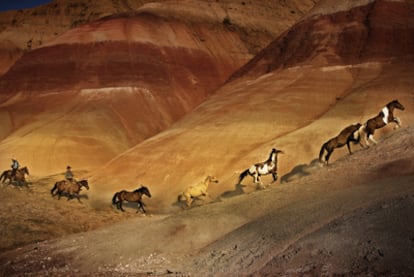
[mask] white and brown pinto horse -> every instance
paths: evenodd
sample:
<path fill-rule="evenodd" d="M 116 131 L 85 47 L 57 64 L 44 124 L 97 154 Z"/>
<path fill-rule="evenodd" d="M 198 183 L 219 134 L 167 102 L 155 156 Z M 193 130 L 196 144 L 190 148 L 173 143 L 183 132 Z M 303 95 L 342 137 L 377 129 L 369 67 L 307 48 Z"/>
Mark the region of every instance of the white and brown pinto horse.
<path fill-rule="evenodd" d="M 254 164 L 244 171 L 239 175 L 239 182 L 237 183 L 241 184 L 241 181 L 248 175 L 252 176 L 254 180 L 254 183 L 261 185 L 261 181 L 260 177 L 263 175 L 272 174 L 273 178 L 273 182 L 274 182 L 278 179 L 277 170 L 277 164 L 278 160 L 277 156 L 279 153 L 283 154 L 284 152 L 275 148 L 273 148 L 268 159 L 266 161 L 259 163 Z"/>
<path fill-rule="evenodd" d="M 360 135 L 359 130 L 363 124 L 357 123 L 348 126 L 341 131 L 336 137 L 332 138 L 323 144 L 320 151 L 319 156 L 319 161 L 328 165 L 329 159 L 335 148 L 339 148 L 344 146 L 346 144 L 350 155 L 352 152 L 350 146 L 350 142 L 359 143 L 362 148 L 363 146 L 360 141 Z M 323 156 L 326 150 L 325 158 Z"/>
<path fill-rule="evenodd" d="M 406 108 L 397 100 L 393 100 L 386 105 L 378 114 L 378 115 L 372 118 L 368 119 L 366 123 L 361 127 L 362 131 L 366 133 L 365 141 L 368 146 L 369 144 L 369 140 L 376 144 L 377 142 L 373 137 L 375 130 L 383 127 L 390 123 L 396 123 L 395 128 L 401 127 L 401 121 L 398 117 L 394 116 L 394 109 L 404 110 Z"/>
<path fill-rule="evenodd" d="M 201 196 L 210 196 L 207 192 L 208 187 L 211 182 L 218 183 L 219 181 L 213 176 L 209 175 L 202 181 L 196 185 L 187 187 L 185 191 L 181 193 L 178 197 L 178 202 L 185 201 L 188 208 L 189 207 L 190 207 L 194 200 Z"/>

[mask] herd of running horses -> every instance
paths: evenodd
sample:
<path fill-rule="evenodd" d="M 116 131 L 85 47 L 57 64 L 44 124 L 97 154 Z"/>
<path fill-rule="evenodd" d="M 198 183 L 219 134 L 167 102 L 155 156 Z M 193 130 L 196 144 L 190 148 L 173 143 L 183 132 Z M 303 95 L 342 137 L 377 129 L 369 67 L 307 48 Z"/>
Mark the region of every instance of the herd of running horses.
<path fill-rule="evenodd" d="M 370 144 L 369 140 L 376 145 L 377 141 L 373 138 L 375 130 L 383 127 L 390 123 L 395 123 L 396 127 L 401 127 L 401 120 L 394 115 L 394 109 L 404 110 L 404 107 L 397 99 L 388 103 L 376 116 L 369 119 L 364 124 L 358 123 L 350 125 L 345 128 L 335 137 L 330 139 L 322 145 L 319 155 L 319 160 L 321 164 L 328 165 L 329 159 L 335 148 L 343 147 L 346 144 L 350 155 L 352 153 L 350 143 L 359 144 L 364 147 L 361 141 L 361 136 L 364 135 L 367 148 Z M 273 147 L 269 156 L 266 161 L 254 164 L 242 172 L 239 176 L 238 185 L 248 175 L 252 176 L 255 184 L 261 185 L 261 181 L 260 176 L 265 175 L 272 174 L 274 183 L 278 178 L 277 171 L 278 155 L 284 152 Z M 134 191 L 123 190 L 115 193 L 112 199 L 112 204 L 124 212 L 122 205 L 123 201 L 138 203 L 137 212 L 140 210 L 145 214 L 144 204 L 142 201 L 142 196 L 152 197 L 148 187 L 142 186 Z M 76 198 L 80 201 L 79 193 L 83 187 L 89 189 L 88 180 L 74 181 L 63 180 L 56 182 L 51 190 L 52 197 L 57 195 L 59 200 L 61 196 L 66 195 L 69 199 Z M 203 181 L 196 185 L 187 187 L 185 191 L 178 196 L 178 203 L 185 202 L 186 206 L 190 207 L 195 200 L 201 196 L 209 196 L 207 192 L 208 187 L 211 182 L 219 182 L 214 176 L 207 176 Z M 28 167 L 18 168 L 14 175 L 12 170 L 6 170 L 0 175 L 0 180 L 4 185 L 7 179 L 9 184 L 27 184 L 25 175 L 29 175 Z"/>

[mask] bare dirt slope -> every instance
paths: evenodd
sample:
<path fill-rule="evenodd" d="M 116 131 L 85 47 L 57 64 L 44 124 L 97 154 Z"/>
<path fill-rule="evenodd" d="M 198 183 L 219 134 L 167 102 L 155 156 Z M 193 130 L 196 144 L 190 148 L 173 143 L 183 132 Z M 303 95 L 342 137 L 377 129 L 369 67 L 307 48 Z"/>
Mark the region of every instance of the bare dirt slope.
<path fill-rule="evenodd" d="M 352 1 L 356 5 L 342 6 L 336 13 L 329 1 L 324 1 L 313 14 L 288 30 L 232 76 L 229 81 L 189 113 L 166 129 L 116 155 L 123 144 L 117 140 L 121 125 L 115 125 L 107 132 L 105 124 L 121 117 L 102 114 L 93 101 L 83 104 L 88 116 L 78 116 L 77 98 L 56 118 L 47 113 L 36 124 L 18 130 L 0 144 L 0 153 L 7 157 L 19 149 L 31 162 L 29 168 L 54 169 L 59 172 L 73 156 L 80 170 L 90 169 L 89 164 L 101 165 L 96 170 L 77 171 L 77 179 L 88 178 L 92 189 L 83 192 L 82 203 L 52 199 L 48 192 L 54 181 L 62 176 L 50 176 L 36 170 L 28 178 L 33 183 L 31 190 L 4 188 L 4 201 L 14 201 L 2 207 L 2 215 L 14 230 L 4 226 L 6 252 L 0 258 L 4 275 L 20 275 L 24 273 L 65 275 L 72 274 L 120 275 L 139 274 L 215 275 L 244 274 L 248 275 L 307 274 L 323 275 L 344 274 L 403 275 L 411 273 L 413 221 L 407 214 L 412 207 L 413 187 L 414 78 L 412 1 Z M 395 110 L 403 125 L 402 129 L 394 132 L 392 123 L 374 133 L 379 144 L 368 149 L 353 145 L 354 155 L 348 157 L 346 147 L 334 151 L 329 168 L 320 168 L 316 160 L 322 144 L 350 124 L 357 122 L 363 123 L 380 112 L 386 104 L 397 98 L 405 107 L 405 111 Z M 284 150 L 285 154 L 279 156 L 279 180 L 271 185 L 271 176 L 262 177 L 266 189 L 260 191 L 249 177 L 238 184 L 239 174 L 254 163 L 264 161 L 273 147 Z M 144 199 L 148 212 L 146 217 L 136 215 L 133 206 L 129 206 L 126 213 L 117 212 L 109 205 L 114 192 L 122 189 L 133 190 L 142 184 L 149 187 L 153 197 Z M 196 201 L 194 208 L 182 210 L 176 198 L 185 188 L 198 182 L 211 173 L 221 181 L 208 187 L 210 197 Z M 48 150 L 50 134 L 57 126 L 66 132 L 65 126 L 69 126 L 63 145 L 75 150 L 62 155 L 58 150 L 40 151 L 39 145 Z M 33 121 L 31 116 L 22 117 L 20 122 L 11 121 L 9 112 L 3 112 L 0 119 L 7 127 Z M 9 213 L 17 198 L 24 206 L 22 213 L 15 218 Z M 102 149 L 99 145 L 112 149 L 112 159 L 106 162 Z M 118 95 L 116 90 L 105 91 L 110 102 Z M 99 135 L 99 144 L 90 137 L 88 130 Z M 63 101 L 67 99 L 49 95 L 48 101 Z M 12 105 L 21 95 L 17 94 L 6 103 Z M 21 101 L 22 111 L 32 102 Z M 39 235 L 20 235 L 40 230 Z M 71 222 L 80 227 L 71 230 Z M 51 158 L 59 157 L 59 164 Z M 26 201 L 30 197 L 39 201 Z"/>
<path fill-rule="evenodd" d="M 316 166 L 310 171 L 310 175 L 286 184 L 271 186 L 264 190 L 231 197 L 218 197 L 214 203 L 164 216 L 157 215 L 127 219 L 95 230 L 32 244 L 3 253 L 0 257 L 3 273 L 8 276 L 25 274 L 90 274 L 114 276 L 125 274 L 165 274 L 192 275 L 265 274 L 272 275 L 281 273 L 290 275 L 305 274 L 389 274 L 408 275 L 412 270 L 414 223 L 410 214 L 414 199 L 413 126 L 397 131 L 386 137 L 376 146 L 358 151 L 351 156 L 344 157 L 329 167 Z M 90 201 L 84 200 L 87 204 L 71 203 L 72 207 L 63 202 L 60 216 L 74 223 L 97 219 L 101 216 L 103 225 L 111 219 L 117 221 L 124 216 L 106 207 L 101 207 L 101 211 L 90 213 Z M 56 216 L 51 209 L 43 209 L 35 215 L 40 223 L 47 218 L 52 221 Z M 42 193 L 23 191 L 20 193 L 32 195 L 33 200 L 42 200 L 45 207 L 51 206 L 52 201 L 44 201 Z M 85 213 L 76 212 L 79 206 L 85 206 Z M 153 207 L 146 201 L 150 215 Z M 70 209 L 74 209 L 75 219 L 71 215 Z M 125 214 L 132 214 L 133 210 L 129 209 Z"/>

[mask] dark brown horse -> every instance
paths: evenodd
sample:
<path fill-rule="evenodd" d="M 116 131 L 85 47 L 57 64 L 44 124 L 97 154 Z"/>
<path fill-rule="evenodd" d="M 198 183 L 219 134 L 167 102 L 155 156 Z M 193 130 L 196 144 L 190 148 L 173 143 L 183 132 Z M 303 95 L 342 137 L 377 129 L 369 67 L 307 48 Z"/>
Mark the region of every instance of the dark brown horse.
<path fill-rule="evenodd" d="M 13 171 L 11 170 L 7 170 L 3 172 L 0 176 L 0 181 L 2 180 L 3 185 L 6 181 L 8 178 L 9 182 L 7 183 L 11 184 L 12 182 L 16 182 L 19 184 L 27 184 L 25 177 L 25 175 L 29 175 L 29 171 L 27 167 L 26 166 L 16 170 L 16 174 L 13 176 Z"/>
<path fill-rule="evenodd" d="M 84 187 L 88 190 L 89 190 L 89 185 L 87 180 L 75 181 L 62 180 L 55 183 L 53 188 L 50 190 L 52 197 L 53 197 L 57 195 L 59 200 L 63 194 L 67 195 L 68 199 L 69 200 L 75 197 L 77 198 L 80 203 L 80 199 L 79 194 L 83 186 Z"/>
<path fill-rule="evenodd" d="M 367 120 L 362 129 L 366 134 L 365 140 L 367 145 L 369 145 L 369 139 L 375 144 L 378 142 L 373 137 L 375 130 L 383 127 L 392 122 L 397 124 L 395 128 L 401 127 L 401 121 L 398 117 L 394 116 L 394 109 L 405 110 L 405 107 L 397 100 L 393 100 L 386 105 L 378 114 L 378 115 L 374 117 Z"/>
<path fill-rule="evenodd" d="M 277 155 L 280 153 L 284 153 L 284 152 L 275 148 L 273 148 L 268 159 L 265 162 L 257 163 L 253 165 L 244 171 L 239 175 L 239 182 L 237 183 L 241 184 L 241 181 L 248 175 L 252 176 L 254 180 L 254 183 L 259 184 L 261 185 L 261 181 L 260 176 L 263 175 L 272 174 L 273 178 L 273 182 L 277 180 L 278 176 L 277 175 L 277 160 L 278 162 Z"/>
<path fill-rule="evenodd" d="M 146 213 L 146 212 L 144 208 L 144 204 L 142 201 L 142 196 L 145 195 L 150 198 L 151 198 L 151 194 L 148 188 L 144 186 L 141 186 L 141 187 L 131 192 L 129 191 L 123 190 L 115 193 L 112 199 L 112 205 L 116 205 L 117 209 L 119 209 L 124 212 L 125 211 L 122 207 L 122 203 L 123 201 L 132 202 L 136 202 L 138 203 L 137 212 L 138 214 L 140 207 L 144 214 Z"/>
<path fill-rule="evenodd" d="M 329 159 L 335 148 L 343 147 L 346 144 L 350 155 L 352 152 L 350 146 L 350 142 L 359 143 L 362 148 L 363 146 L 360 141 L 360 135 L 359 130 L 362 125 L 359 123 L 348 126 L 340 132 L 338 136 L 332 138 L 322 145 L 319 155 L 319 162 L 328 164 Z M 327 152 L 324 160 L 323 157 L 325 151 Z"/>

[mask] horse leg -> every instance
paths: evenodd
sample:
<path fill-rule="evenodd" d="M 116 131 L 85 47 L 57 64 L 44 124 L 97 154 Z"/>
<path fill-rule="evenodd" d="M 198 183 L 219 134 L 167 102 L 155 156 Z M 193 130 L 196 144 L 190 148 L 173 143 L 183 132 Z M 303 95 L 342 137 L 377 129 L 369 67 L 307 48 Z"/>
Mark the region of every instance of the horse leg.
<path fill-rule="evenodd" d="M 78 193 L 76 194 L 76 198 L 77 198 L 79 203 L 82 203 L 82 200 L 81 202 L 80 197 Z"/>
<path fill-rule="evenodd" d="M 278 176 L 277 172 L 273 172 L 272 174 L 273 178 L 273 182 L 277 181 L 278 177 Z"/>
<path fill-rule="evenodd" d="M 145 211 L 143 203 L 140 201 L 138 201 L 138 205 L 137 212 L 138 214 L 140 207 L 145 215 L 146 211 Z"/>
<path fill-rule="evenodd" d="M 192 197 L 191 196 L 187 198 L 186 199 L 186 203 L 187 207 L 190 207 L 193 202 L 194 201 Z"/>
<path fill-rule="evenodd" d="M 396 129 L 400 128 L 402 124 L 401 125 L 401 121 L 398 117 L 394 117 L 393 123 L 394 121 L 396 124 L 396 126 L 394 126 L 394 129 Z"/>
<path fill-rule="evenodd" d="M 377 144 L 377 141 L 374 139 L 373 134 L 370 134 L 368 137 L 368 139 L 374 143 L 375 144 Z M 367 145 L 369 145 L 368 140 L 367 141 Z"/>
<path fill-rule="evenodd" d="M 112 203 L 115 205 L 116 209 L 119 209 L 119 201 L 116 201 Z"/>
<path fill-rule="evenodd" d="M 329 163 L 329 159 L 332 153 L 333 153 L 333 149 L 329 149 L 325 157 L 326 165 L 330 164 Z"/>
<path fill-rule="evenodd" d="M 122 200 L 119 200 L 119 209 L 124 212 L 125 212 L 125 211 L 122 206 Z"/>
<path fill-rule="evenodd" d="M 254 181 L 255 184 L 259 184 L 258 183 L 260 179 L 259 176 L 260 175 L 256 172 L 252 174 Z"/>
<path fill-rule="evenodd" d="M 193 201 L 193 200 L 190 193 L 187 193 L 185 192 L 181 195 L 185 198 L 186 206 L 189 207 L 190 207 Z"/>
<path fill-rule="evenodd" d="M 262 185 L 261 176 L 259 173 L 257 176 L 257 180 L 260 185 Z"/>
<path fill-rule="evenodd" d="M 350 146 L 350 141 L 352 140 L 347 140 L 347 147 L 350 155 L 352 155 L 352 152 Z"/>

